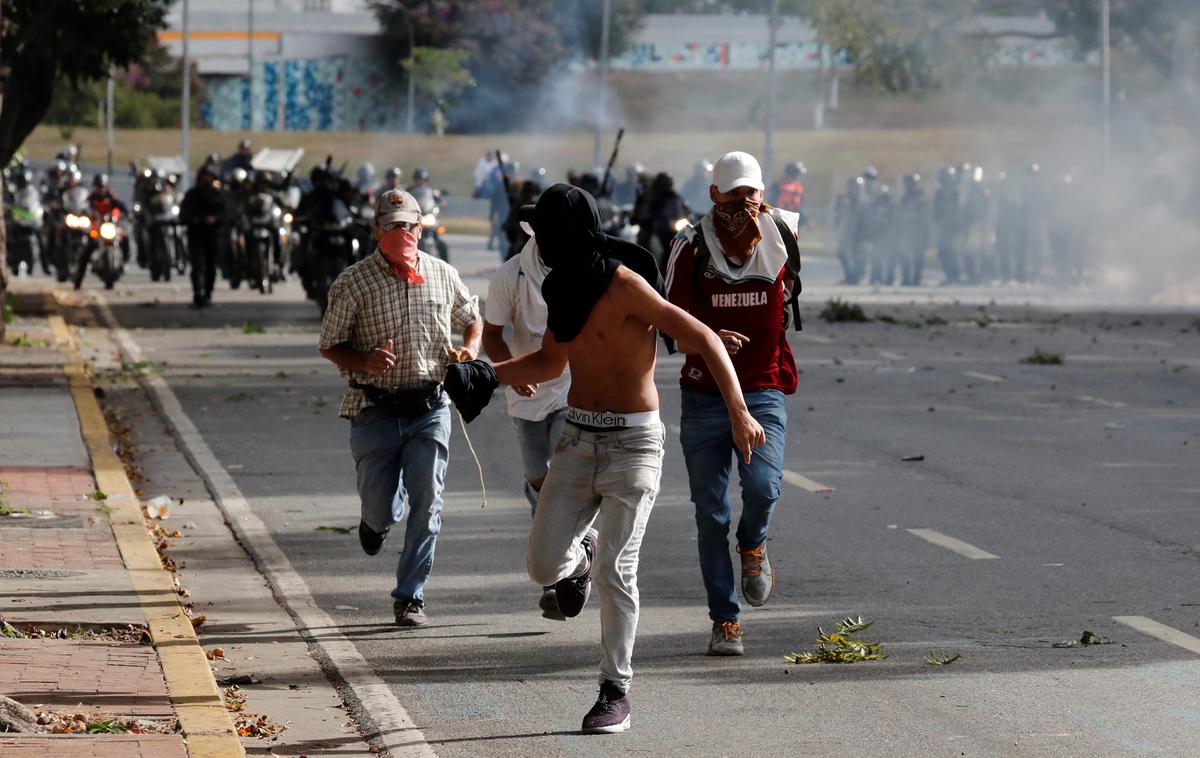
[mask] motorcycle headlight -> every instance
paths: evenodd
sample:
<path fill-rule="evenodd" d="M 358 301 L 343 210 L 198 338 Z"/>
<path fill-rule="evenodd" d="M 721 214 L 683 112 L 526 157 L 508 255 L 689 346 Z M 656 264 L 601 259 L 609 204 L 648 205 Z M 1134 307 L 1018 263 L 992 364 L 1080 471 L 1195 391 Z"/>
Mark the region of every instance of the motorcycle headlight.
<path fill-rule="evenodd" d="M 421 219 L 421 225 L 427 228 L 431 228 L 435 227 L 437 223 L 437 219 L 436 215 L 432 214 L 425 214 Z"/>
<path fill-rule="evenodd" d="M 291 213 L 286 213 L 282 216 L 285 223 L 290 224 L 293 222 L 294 218 Z"/>
<path fill-rule="evenodd" d="M 673 226 L 675 232 L 681 232 L 689 226 L 689 221 L 685 218 L 681 218 L 676 221 Z"/>
<path fill-rule="evenodd" d="M 180 207 L 177 205 L 171 206 L 170 216 L 176 217 L 180 215 Z"/>
<path fill-rule="evenodd" d="M 115 224 L 111 222 L 105 222 L 100 225 L 99 232 L 101 237 L 107 241 L 111 241 L 115 239 L 117 235 L 117 228 Z"/>

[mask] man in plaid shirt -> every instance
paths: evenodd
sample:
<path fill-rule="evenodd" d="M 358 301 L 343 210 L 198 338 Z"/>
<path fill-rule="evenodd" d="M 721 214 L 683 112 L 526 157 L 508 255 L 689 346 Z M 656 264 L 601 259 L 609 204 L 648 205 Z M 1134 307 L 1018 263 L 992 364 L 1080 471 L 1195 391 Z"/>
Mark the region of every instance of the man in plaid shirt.
<path fill-rule="evenodd" d="M 331 287 L 320 338 L 320 354 L 337 366 L 350 383 L 338 413 L 351 421 L 351 445 L 361 503 L 360 542 L 367 555 L 377 555 L 392 525 L 403 519 L 407 503 L 408 517 L 393 596 L 396 623 L 402 626 L 427 625 L 423 588 L 431 570 L 441 521 L 442 497 L 448 454 L 451 415 L 440 383 L 448 363 L 475 360 L 480 350 L 482 326 L 478 305 L 453 266 L 419 252 L 416 245 L 421 236 L 420 209 L 414 197 L 394 188 L 379 197 L 375 222 L 379 246 L 373 254 L 343 271 Z M 451 344 L 452 329 L 462 331 L 465 345 L 457 349 Z"/>

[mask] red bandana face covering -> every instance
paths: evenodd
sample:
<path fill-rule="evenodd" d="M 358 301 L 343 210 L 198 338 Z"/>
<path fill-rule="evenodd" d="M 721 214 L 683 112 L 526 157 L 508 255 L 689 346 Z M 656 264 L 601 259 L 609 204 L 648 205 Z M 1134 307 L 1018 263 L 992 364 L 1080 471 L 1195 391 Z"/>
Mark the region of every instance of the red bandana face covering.
<path fill-rule="evenodd" d="M 745 259 L 750 256 L 755 246 L 762 238 L 756 219 L 765 204 L 747 199 L 715 204 L 713 210 L 714 229 L 726 253 Z"/>
<path fill-rule="evenodd" d="M 400 278 L 414 284 L 424 283 L 424 278 L 417 272 L 418 258 L 418 245 L 419 239 L 415 232 L 401 228 L 395 228 L 385 233 L 379 240 L 379 246 L 381 253 L 395 274 Z"/>

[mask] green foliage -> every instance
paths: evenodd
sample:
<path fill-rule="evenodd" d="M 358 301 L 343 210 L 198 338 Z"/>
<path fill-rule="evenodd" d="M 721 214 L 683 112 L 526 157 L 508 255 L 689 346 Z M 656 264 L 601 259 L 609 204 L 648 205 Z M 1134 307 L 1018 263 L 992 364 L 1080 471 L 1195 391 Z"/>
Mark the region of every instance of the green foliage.
<path fill-rule="evenodd" d="M 1059 353 L 1052 353 L 1043 351 L 1039 348 L 1035 348 L 1033 353 L 1020 359 L 1019 363 L 1027 365 L 1062 365 L 1064 361 L 1063 355 Z"/>
<path fill-rule="evenodd" d="M 870 320 L 865 314 L 861 306 L 837 298 L 833 298 L 827 302 L 818 317 L 830 323 L 841 322 L 866 322 Z"/>
<path fill-rule="evenodd" d="M 403 61 L 402 66 L 409 75 L 413 76 L 416 89 L 423 94 L 436 100 L 441 100 L 454 95 L 469 87 L 475 86 L 475 81 L 466 65 L 470 54 L 466 49 L 446 48 L 416 47 L 411 58 Z"/>
<path fill-rule="evenodd" d="M 129 726 L 125 723 L 119 720 L 114 719 L 107 721 L 100 721 L 92 722 L 87 724 L 87 734 L 110 734 L 125 733 L 129 731 Z"/>
<path fill-rule="evenodd" d="M 247 321 L 242 323 L 242 332 L 245 334 L 261 334 L 265 332 L 265 330 L 259 322 L 251 321 Z"/>
<path fill-rule="evenodd" d="M 11 324 L 15 318 L 15 312 L 11 303 L 5 303 L 3 307 L 3 324 Z"/>
<path fill-rule="evenodd" d="M 44 117 L 51 104 L 56 81 L 78 86 L 105 78 L 111 67 L 124 68 L 144 59 L 154 44 L 154 32 L 163 26 L 166 13 L 172 0 L 8 0 L 4 5 L 3 39 L 0 43 L 0 64 L 9 69 L 0 121 L 0 164 L 6 163 L 28 134 Z"/>
<path fill-rule="evenodd" d="M 87 497 L 91 499 L 97 501 L 104 501 L 109 497 L 102 491 L 97 489 Z"/>
<path fill-rule="evenodd" d="M 943 653 L 929 650 L 925 658 L 925 663 L 929 665 L 935 665 L 940 666 L 949 665 L 958 660 L 962 656 L 958 653 L 951 656 L 947 656 Z"/>
<path fill-rule="evenodd" d="M 873 625 L 874 621 L 864 621 L 861 616 L 855 618 L 848 617 L 836 624 L 834 633 L 828 633 L 818 626 L 817 650 L 785 655 L 785 662 L 792 664 L 827 663 L 850 663 L 868 661 L 878 661 L 886 658 L 882 651 L 882 644 L 855 639 L 851 635 L 864 631 Z"/>

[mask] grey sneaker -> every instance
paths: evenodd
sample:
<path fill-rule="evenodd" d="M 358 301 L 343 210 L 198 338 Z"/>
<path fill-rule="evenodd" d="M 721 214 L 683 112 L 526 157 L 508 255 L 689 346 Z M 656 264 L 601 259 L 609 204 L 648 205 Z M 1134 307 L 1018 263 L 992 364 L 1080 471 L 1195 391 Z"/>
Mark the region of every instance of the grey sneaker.
<path fill-rule="evenodd" d="M 739 621 L 735 620 L 718 620 L 713 623 L 710 641 L 707 654 L 711 656 L 739 656 L 744 655 L 744 647 L 741 639 L 744 633 Z"/>
<path fill-rule="evenodd" d="M 775 579 L 769 559 L 766 552 L 766 540 L 754 548 L 745 548 L 738 544 L 737 550 L 741 557 L 742 570 L 741 585 L 743 597 L 748 604 L 754 607 L 759 607 L 765 605 L 773 593 L 775 585 Z"/>
<path fill-rule="evenodd" d="M 428 625 L 429 621 L 421 606 L 414 601 L 400 600 L 394 601 L 394 610 L 395 622 L 398 626 L 405 627 L 422 627 Z"/>
<path fill-rule="evenodd" d="M 565 621 L 566 619 L 559 608 L 557 600 L 554 586 L 544 587 L 538 604 L 544 618 L 555 620 Z"/>

